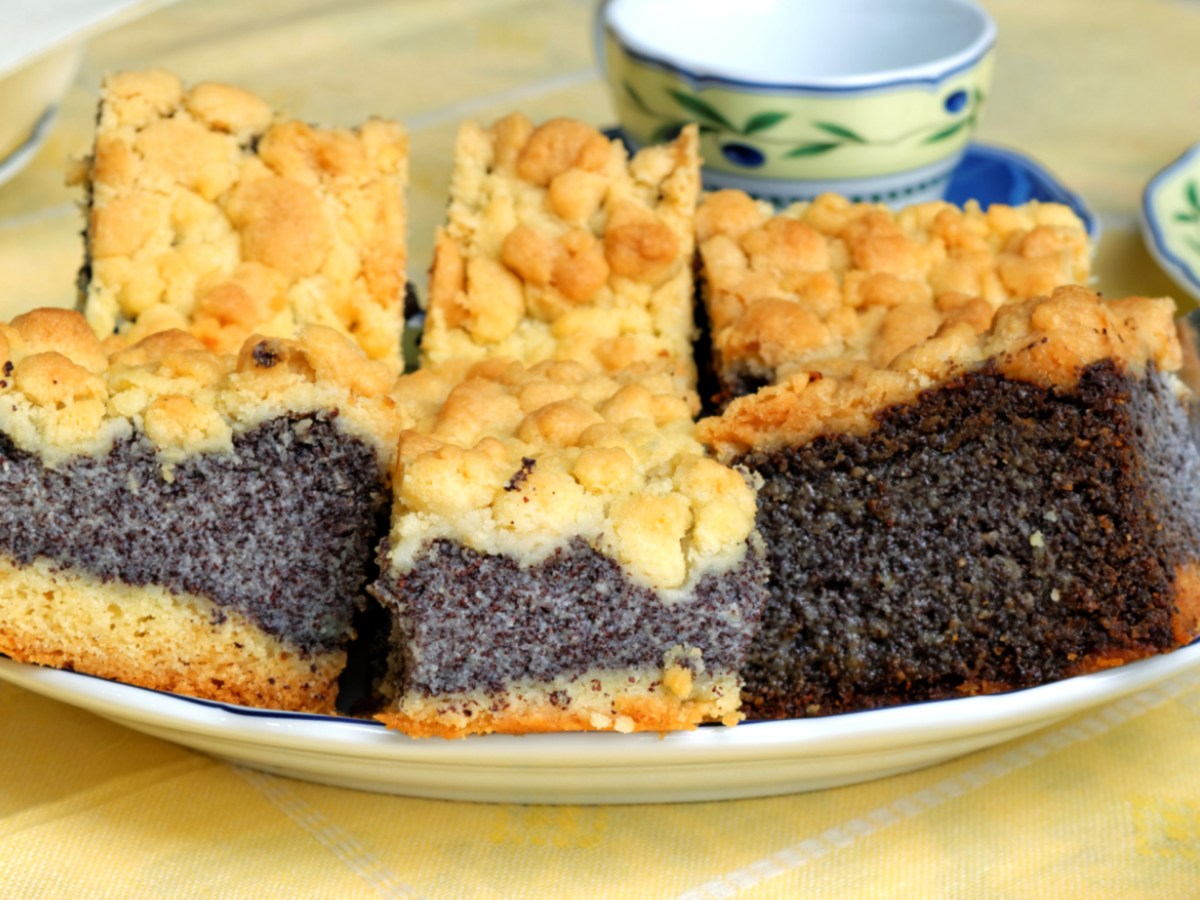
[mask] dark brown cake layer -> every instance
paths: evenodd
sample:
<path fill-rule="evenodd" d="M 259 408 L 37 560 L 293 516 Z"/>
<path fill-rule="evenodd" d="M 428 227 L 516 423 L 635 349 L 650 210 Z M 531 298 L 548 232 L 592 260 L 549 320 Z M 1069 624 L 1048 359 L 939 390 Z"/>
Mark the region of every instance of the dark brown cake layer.
<path fill-rule="evenodd" d="M 765 567 L 761 555 L 750 556 L 728 573 L 701 577 L 691 597 L 667 604 L 654 591 L 631 582 L 619 565 L 578 538 L 540 563 L 523 569 L 510 557 L 482 555 L 445 539 L 432 542 L 407 576 L 387 575 L 371 589 L 394 613 L 394 673 L 403 673 L 404 689 L 430 695 L 474 690 L 499 691 L 514 679 L 550 680 L 577 676 L 591 669 L 661 668 L 665 653 L 678 645 L 702 649 L 706 671 L 739 669 L 765 603 Z"/>
<path fill-rule="evenodd" d="M 1133 378 L 1104 361 L 1086 368 L 1076 389 L 1055 392 L 984 369 L 921 395 L 915 402 L 879 413 L 878 427 L 866 436 L 824 436 L 804 446 L 748 455 L 740 462 L 764 476 L 758 525 L 768 546 L 771 596 L 744 672 L 743 708 L 750 718 L 781 718 L 846 711 L 1036 685 L 1074 674 L 1089 659 L 1131 659 L 1176 647 L 1172 628 L 1177 569 L 1196 560 L 1200 544 L 1200 465 L 1182 404 L 1159 375 Z"/>
<path fill-rule="evenodd" d="M 152 444 L 142 436 L 121 441 L 103 458 L 82 457 L 56 469 L 47 469 L 37 457 L 16 449 L 8 437 L 0 433 L 0 552 L 22 565 L 40 556 L 105 580 L 137 585 L 160 584 L 172 590 L 210 598 L 219 608 L 240 611 L 268 633 L 314 653 L 341 647 L 349 635 L 351 616 L 359 605 L 386 499 L 377 457 L 365 443 L 341 433 L 327 414 L 272 420 L 234 439 L 234 453 L 197 455 L 174 466 L 168 481 Z"/>

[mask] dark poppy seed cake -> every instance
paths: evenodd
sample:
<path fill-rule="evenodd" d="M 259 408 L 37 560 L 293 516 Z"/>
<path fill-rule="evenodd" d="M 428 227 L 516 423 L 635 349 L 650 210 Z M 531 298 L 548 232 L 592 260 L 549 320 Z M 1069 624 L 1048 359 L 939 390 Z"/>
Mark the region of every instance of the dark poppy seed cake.
<path fill-rule="evenodd" d="M 1086 283 L 1089 277 L 1088 236 L 1079 218 L 1065 205 L 1033 202 L 1016 208 L 996 204 L 983 211 L 973 202 L 961 209 L 944 202 L 922 203 L 897 211 L 828 194 L 776 214 L 769 204 L 728 189 L 707 195 L 697 212 L 702 294 L 709 324 L 718 405 L 801 371 L 838 373 L 863 360 L 881 368 L 906 349 L 930 337 L 948 320 L 966 322 L 983 331 L 1000 305 L 1049 293 L 1058 285 Z"/>
<path fill-rule="evenodd" d="M 400 418 L 389 392 L 395 380 L 386 364 L 368 361 L 347 338 L 317 325 L 305 329 L 297 340 L 252 337 L 238 358 L 210 353 L 197 338 L 179 331 L 161 332 L 109 355 L 77 312 L 38 309 L 0 328 L 0 651 L 17 660 L 65 668 L 157 689 L 262 707 L 332 712 L 355 611 L 362 603 L 381 518 L 386 515 L 387 483 Z"/>
<path fill-rule="evenodd" d="M 398 125 L 374 118 L 355 130 L 319 128 L 277 116 L 264 100 L 236 87 L 208 82 L 187 87 L 171 72 L 151 70 L 109 74 L 102 85 L 94 151 L 74 175 L 87 189 L 86 261 L 80 276 L 80 307 L 101 339 L 116 333 L 135 341 L 157 331 L 178 328 L 197 336 L 212 351 L 235 354 L 252 333 L 289 338 L 301 324 L 325 325 L 351 337 L 368 356 L 400 372 L 406 254 L 407 137 Z"/>
<path fill-rule="evenodd" d="M 1174 373 L 1182 362 L 1169 300 L 1103 301 L 1083 288 L 1064 286 L 1047 297 L 1000 307 L 990 329 L 978 335 L 969 322 L 948 323 L 879 369 L 862 362 L 841 377 L 800 374 L 732 402 L 722 416 L 700 422 L 700 435 L 727 463 L 743 465 L 761 477 L 758 520 L 769 554 L 771 596 L 745 670 L 744 708 L 750 717 L 777 718 L 824 714 L 1032 686 L 1171 650 L 1192 640 L 1200 629 L 1200 461 L 1187 424 L 1189 393 Z"/>
<path fill-rule="evenodd" d="M 679 391 L 677 375 L 599 375 L 574 362 L 544 362 L 530 368 L 501 359 L 478 363 L 418 427 L 400 434 L 393 519 L 374 592 L 394 612 L 393 653 L 382 721 L 410 735 L 456 737 L 487 732 L 520 733 L 569 730 L 664 731 L 739 720 L 740 670 L 765 599 L 765 569 L 754 525 L 754 492 L 743 474 L 709 459 L 694 437 L 693 398 Z"/>
<path fill-rule="evenodd" d="M 574 360 L 595 371 L 615 371 L 648 365 L 672 367 L 691 387 L 695 384 L 692 259 L 694 251 L 694 217 L 701 186 L 696 128 L 686 128 L 673 143 L 647 147 L 630 159 L 622 143 L 575 119 L 559 118 L 537 125 L 515 113 L 486 128 L 468 121 L 458 131 L 447 224 L 438 230 L 430 284 L 428 313 L 421 345 L 423 365 L 439 366 L 452 361 L 507 357 L 530 365 L 545 360 Z"/>

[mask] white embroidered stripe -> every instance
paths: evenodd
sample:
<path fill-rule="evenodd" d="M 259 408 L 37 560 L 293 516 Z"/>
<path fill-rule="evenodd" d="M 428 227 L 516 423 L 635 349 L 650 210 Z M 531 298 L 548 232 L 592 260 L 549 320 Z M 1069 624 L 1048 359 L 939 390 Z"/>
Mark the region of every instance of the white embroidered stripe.
<path fill-rule="evenodd" d="M 678 895 L 678 900 L 716 900 L 729 897 L 851 845 L 891 826 L 924 813 L 1029 766 L 1053 753 L 1078 743 L 1100 736 L 1157 707 L 1200 683 L 1200 672 L 1194 671 L 1117 702 L 1090 716 L 1022 743 L 1011 750 L 974 768 L 791 845 L 753 863 L 700 884 Z"/>
<path fill-rule="evenodd" d="M 327 849 L 353 872 L 370 885 L 383 898 L 416 898 L 420 896 L 417 891 L 405 883 L 352 835 L 346 832 L 290 790 L 284 782 L 276 777 L 240 766 L 230 765 L 231 770 L 261 793 L 279 810 Z"/>

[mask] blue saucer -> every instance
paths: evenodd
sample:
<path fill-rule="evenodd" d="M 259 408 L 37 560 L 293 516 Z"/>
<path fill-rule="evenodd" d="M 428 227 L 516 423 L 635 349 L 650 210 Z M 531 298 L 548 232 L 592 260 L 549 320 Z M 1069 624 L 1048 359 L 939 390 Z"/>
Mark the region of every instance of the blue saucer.
<path fill-rule="evenodd" d="M 984 207 L 994 204 L 1017 205 L 1031 201 L 1056 202 L 1070 207 L 1082 221 L 1091 240 L 1095 242 L 1099 236 L 1099 221 L 1080 195 L 1064 186 L 1053 174 L 1032 158 L 1011 149 L 977 142 L 968 145 L 962 160 L 952 176 L 945 195 L 946 200 L 957 205 L 973 199 Z"/>

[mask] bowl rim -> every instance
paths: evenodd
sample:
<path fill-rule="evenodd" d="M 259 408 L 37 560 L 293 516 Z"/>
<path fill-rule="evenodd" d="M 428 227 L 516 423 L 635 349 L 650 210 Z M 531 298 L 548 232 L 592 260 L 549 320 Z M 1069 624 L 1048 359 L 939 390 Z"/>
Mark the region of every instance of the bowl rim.
<path fill-rule="evenodd" d="M 980 34 L 963 49 L 924 62 L 868 73 L 799 79 L 794 81 L 761 80 L 700 70 L 693 64 L 683 64 L 618 31 L 604 13 L 614 0 L 603 0 L 596 12 L 597 32 L 613 42 L 625 54 L 644 65 L 675 75 L 694 89 L 722 88 L 778 95 L 827 95 L 880 93 L 911 86 L 935 87 L 953 77 L 977 66 L 995 47 L 997 32 L 995 21 L 985 8 L 974 0 L 942 0 L 947 4 L 972 11 L 980 17 L 983 26 Z M 597 42 L 603 69 L 606 53 L 604 40 Z"/>
<path fill-rule="evenodd" d="M 0 43 L 0 80 L 10 77 L 56 53 L 67 52 L 102 32 L 134 20 L 177 0 L 91 0 L 87 3 L 44 0 L 37 16 L 15 16 L 10 31 Z"/>

